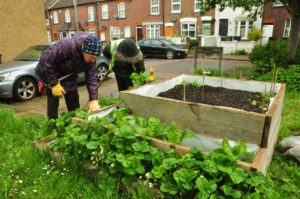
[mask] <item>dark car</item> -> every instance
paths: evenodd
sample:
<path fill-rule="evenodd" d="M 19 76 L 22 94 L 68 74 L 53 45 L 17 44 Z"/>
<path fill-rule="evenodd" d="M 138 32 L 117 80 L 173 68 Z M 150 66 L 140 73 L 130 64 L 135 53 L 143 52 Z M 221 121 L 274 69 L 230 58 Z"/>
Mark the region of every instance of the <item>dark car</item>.
<path fill-rule="evenodd" d="M 4 64 L 0 64 L 0 98 L 14 98 L 20 101 L 26 101 L 31 99 L 37 95 L 38 91 L 38 85 L 35 70 L 37 64 L 40 56 L 43 50 L 47 49 L 51 45 L 48 44 L 44 45 L 39 45 L 33 46 L 29 48 L 24 51 L 12 61 Z M 97 59 L 96 63 L 98 71 L 98 76 L 99 80 L 103 80 L 107 78 L 108 74 L 109 62 L 110 61 L 101 55 Z M 80 73 L 78 76 L 78 82 L 85 82 L 84 73 Z"/>
<path fill-rule="evenodd" d="M 137 42 L 137 44 L 140 48 L 144 55 L 144 56 L 153 57 L 162 57 L 170 59 L 177 58 L 182 58 L 187 56 L 188 52 L 189 51 L 185 48 L 170 41 L 166 39 L 161 38 L 157 38 L 155 39 L 144 39 Z"/>

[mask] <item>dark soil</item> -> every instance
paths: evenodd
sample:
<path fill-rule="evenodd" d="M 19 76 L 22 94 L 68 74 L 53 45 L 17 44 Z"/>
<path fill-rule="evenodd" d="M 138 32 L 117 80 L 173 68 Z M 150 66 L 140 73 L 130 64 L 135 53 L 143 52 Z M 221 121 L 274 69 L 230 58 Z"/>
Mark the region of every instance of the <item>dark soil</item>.
<path fill-rule="evenodd" d="M 199 103 L 214 105 L 219 106 L 223 106 L 235 108 L 244 110 L 249 111 L 261 113 L 265 113 L 266 111 L 262 109 L 262 104 L 264 107 L 268 107 L 269 102 L 265 100 L 260 93 L 257 93 L 239 90 L 235 90 L 218 87 L 213 87 L 205 85 L 203 92 L 203 87 L 198 88 L 194 86 L 188 85 L 185 88 L 185 101 Z M 175 87 L 167 91 L 161 93 L 157 96 L 168 98 L 179 100 L 183 100 L 183 92 L 184 88 L 183 85 L 176 85 Z M 254 104 L 254 100 L 256 101 L 256 105 Z"/>

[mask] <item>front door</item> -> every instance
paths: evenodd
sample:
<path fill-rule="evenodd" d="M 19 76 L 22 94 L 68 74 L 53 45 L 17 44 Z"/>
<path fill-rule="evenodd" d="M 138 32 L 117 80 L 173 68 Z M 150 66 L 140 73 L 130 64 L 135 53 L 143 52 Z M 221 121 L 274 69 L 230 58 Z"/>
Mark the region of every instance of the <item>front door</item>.
<path fill-rule="evenodd" d="M 143 38 L 143 34 L 142 25 L 136 25 L 136 41 L 142 40 Z"/>
<path fill-rule="evenodd" d="M 228 34 L 228 19 L 220 19 L 219 22 L 219 36 L 227 36 Z"/>
<path fill-rule="evenodd" d="M 209 21 L 202 21 L 202 35 L 210 36 L 211 34 L 211 22 Z"/>
<path fill-rule="evenodd" d="M 174 33 L 173 28 L 174 27 L 168 26 L 166 28 L 166 33 L 165 33 L 167 37 L 172 37 L 173 35 L 173 31 Z"/>

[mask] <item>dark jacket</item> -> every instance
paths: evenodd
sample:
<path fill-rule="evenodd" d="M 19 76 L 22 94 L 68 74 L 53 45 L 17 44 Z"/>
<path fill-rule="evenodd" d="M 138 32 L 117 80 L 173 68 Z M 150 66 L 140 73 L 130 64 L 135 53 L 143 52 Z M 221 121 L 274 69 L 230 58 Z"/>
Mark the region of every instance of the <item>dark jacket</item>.
<path fill-rule="evenodd" d="M 64 88 L 66 92 L 77 88 L 77 84 L 76 79 L 78 73 L 84 72 L 87 84 L 89 95 L 90 100 L 98 99 L 98 93 L 97 86 L 98 82 L 97 73 L 96 63 L 91 63 L 89 64 L 85 63 L 83 56 L 82 49 L 83 44 L 86 38 L 90 37 L 90 34 L 83 32 L 77 32 L 73 38 L 66 38 L 59 41 L 52 45 L 42 53 L 41 57 L 38 64 L 36 68 L 36 72 L 40 79 L 46 84 L 52 87 L 58 83 L 60 78 L 71 73 L 75 74 L 66 79 L 61 81 L 61 83 Z"/>
<path fill-rule="evenodd" d="M 113 53 L 116 53 L 116 60 L 112 69 L 115 74 L 116 75 L 120 77 L 127 78 L 131 77 L 130 76 L 133 72 L 140 73 L 144 72 L 145 70 L 144 62 L 142 53 L 141 52 L 135 57 L 130 59 L 135 63 L 128 61 L 127 57 L 126 57 L 121 54 L 116 52 L 116 50 L 115 49 Z M 103 51 L 103 55 L 107 58 L 110 59 L 112 59 L 112 55 L 110 51 L 111 46 L 112 45 L 108 44 Z"/>

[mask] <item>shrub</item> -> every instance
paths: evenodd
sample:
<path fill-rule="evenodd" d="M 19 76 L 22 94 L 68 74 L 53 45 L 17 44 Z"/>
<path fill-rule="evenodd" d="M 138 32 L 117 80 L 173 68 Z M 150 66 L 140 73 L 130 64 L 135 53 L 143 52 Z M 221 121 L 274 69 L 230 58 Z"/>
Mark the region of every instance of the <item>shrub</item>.
<path fill-rule="evenodd" d="M 291 68 L 286 69 L 284 68 L 279 68 L 277 72 L 277 82 L 286 83 L 286 90 L 289 91 L 300 91 L 300 65 L 293 65 L 289 67 Z M 262 81 L 272 81 L 272 76 L 273 78 L 272 72 L 268 72 L 262 75 L 257 74 L 253 76 L 254 78 L 254 79 Z"/>
<path fill-rule="evenodd" d="M 276 40 L 274 41 L 270 41 L 265 45 L 256 45 L 253 49 L 251 53 L 249 53 L 249 57 L 252 63 L 254 63 L 257 71 L 258 72 L 262 74 L 271 71 L 273 67 L 273 63 L 278 67 L 287 67 L 289 63 L 290 59 L 289 60 L 290 55 L 288 51 L 287 50 L 287 41 L 280 40 Z"/>
<path fill-rule="evenodd" d="M 194 75 L 202 75 L 203 73 L 203 68 L 195 68 L 193 72 Z"/>
<path fill-rule="evenodd" d="M 243 49 L 239 50 L 237 50 L 231 54 L 235 55 L 247 55 L 248 53 Z"/>
<path fill-rule="evenodd" d="M 255 27 L 253 27 L 251 31 L 248 35 L 248 40 L 253 41 L 258 41 L 262 36 L 262 31 L 258 29 Z"/>
<path fill-rule="evenodd" d="M 198 46 L 199 43 L 197 39 L 190 39 L 190 48 L 192 48 Z"/>

